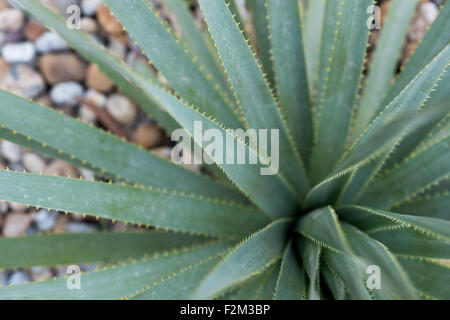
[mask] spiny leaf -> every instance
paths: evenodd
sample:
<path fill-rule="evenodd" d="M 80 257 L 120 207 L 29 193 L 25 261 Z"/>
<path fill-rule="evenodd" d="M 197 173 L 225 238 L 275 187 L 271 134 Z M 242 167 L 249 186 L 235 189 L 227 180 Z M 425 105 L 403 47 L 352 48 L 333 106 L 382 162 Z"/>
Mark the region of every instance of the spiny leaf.
<path fill-rule="evenodd" d="M 413 154 L 397 167 L 392 169 L 380 176 L 376 178 L 359 200 L 359 204 L 380 208 L 390 208 L 406 200 L 411 196 L 419 192 L 424 188 L 446 177 L 450 174 L 450 136 L 438 142 L 437 142 L 421 151 Z M 388 190 L 385 189 L 388 185 Z"/>
<path fill-rule="evenodd" d="M 281 264 L 280 272 L 279 272 L 274 299 L 281 300 L 301 300 L 305 298 L 306 292 L 306 283 L 305 272 L 298 259 L 299 256 L 293 246 L 292 242 L 291 240 L 285 250 Z"/>
<path fill-rule="evenodd" d="M 216 199 L 197 197 L 182 193 L 176 193 L 162 189 L 127 186 L 74 179 L 27 174 L 0 170 L 0 177 L 3 182 L 0 186 L 0 199 L 57 210 L 103 217 L 108 219 L 121 220 L 138 224 L 154 226 L 173 230 L 229 237 L 241 237 L 267 224 L 269 220 L 265 215 L 255 209 Z"/>
<path fill-rule="evenodd" d="M 277 220 L 265 228 L 257 232 L 233 249 L 206 278 L 201 284 L 194 295 L 194 298 L 200 298 L 213 297 L 219 294 L 226 289 L 234 286 L 247 279 L 251 276 L 262 272 L 275 263 L 280 260 L 286 245 L 289 228 L 291 221 L 287 220 Z"/>
<path fill-rule="evenodd" d="M 157 17 L 155 12 L 143 0 L 133 1 L 129 0 L 117 1 L 106 0 L 105 3 L 111 10 L 130 34 L 136 41 L 158 70 L 163 74 L 170 84 L 178 94 L 191 104 L 195 105 L 203 111 L 215 116 L 228 126 L 232 128 L 240 128 L 241 125 L 229 104 L 224 100 L 226 100 L 208 79 L 209 78 L 186 53 L 184 48 L 168 30 L 164 23 Z"/>
<path fill-rule="evenodd" d="M 356 114 L 355 125 L 352 129 L 352 135 L 357 138 L 369 123 L 378 113 L 384 98 L 390 88 L 390 83 L 392 79 L 403 47 L 410 22 L 417 6 L 418 0 L 395 0 L 390 2 L 388 13 L 382 28 L 380 36 L 376 44 L 376 49 L 370 65 L 370 69 L 366 80 L 361 100 Z"/>
<path fill-rule="evenodd" d="M 389 230 L 372 233 L 370 236 L 375 239 L 381 242 L 388 247 L 390 251 L 397 255 L 410 256 L 423 259 L 450 259 L 450 241 L 442 240 L 437 240 L 420 232 L 410 229 L 400 229 L 398 230 Z"/>
<path fill-rule="evenodd" d="M 308 300 L 321 300 L 320 281 L 320 258 L 322 250 L 321 246 L 315 242 L 303 237 L 298 240 L 298 249 L 302 260 L 303 266 L 307 275 L 309 280 L 309 284 L 306 296 Z"/>
<path fill-rule="evenodd" d="M 242 202 L 242 196 L 231 190 L 218 184 L 211 179 L 174 164 L 145 150 L 120 139 L 106 132 L 59 113 L 51 109 L 0 90 L 0 127 L 6 128 L 12 132 L 18 132 L 27 139 L 13 140 L 17 142 L 25 142 L 24 146 L 33 147 L 36 143 L 32 145 L 27 143 L 28 136 L 42 146 L 35 151 L 45 151 L 48 145 L 50 153 L 54 155 L 55 149 L 61 155 L 63 160 L 69 158 L 75 160 L 84 167 L 93 168 L 117 179 L 140 184 L 188 193 L 196 193 L 204 196 L 215 197 Z M 27 117 L 22 116 L 25 112 Z M 185 183 L 190 180 L 190 184 Z"/>
<path fill-rule="evenodd" d="M 255 59 L 254 54 L 241 33 L 224 1 L 216 1 L 200 0 L 199 3 L 225 68 L 231 84 L 241 105 L 249 126 L 254 129 L 279 129 L 279 145 L 280 161 L 280 171 L 285 177 L 289 184 L 293 186 L 301 198 L 306 192 L 308 184 L 302 162 L 293 142 L 293 138 L 286 125 L 285 117 L 278 108 L 272 93 L 262 72 Z"/>
<path fill-rule="evenodd" d="M 368 6 L 372 4 L 374 0 L 362 0 L 357 2 L 351 1 L 326 1 L 325 21 L 332 15 L 331 20 L 337 23 L 324 33 L 322 44 L 322 62 L 318 96 L 317 97 L 315 110 L 318 122 L 316 127 L 311 162 L 311 171 L 310 175 L 313 182 L 317 183 L 331 172 L 330 168 L 335 165 L 344 149 L 351 114 L 360 81 L 368 36 L 368 29 L 366 25 Z M 327 42 L 328 33 L 334 29 L 333 41 Z"/>
<path fill-rule="evenodd" d="M 148 290 L 179 274 L 203 264 L 207 263 L 217 257 L 229 247 L 229 243 L 213 243 L 208 245 L 188 247 L 184 249 L 174 251 L 166 255 L 156 254 L 151 257 L 142 260 L 125 263 L 91 272 L 80 274 L 81 290 L 68 290 L 67 283 L 71 280 L 64 278 L 28 284 L 5 287 L 0 288 L 0 299 L 56 299 L 60 300 L 71 299 L 116 299 L 125 298 L 137 294 L 143 290 Z"/>
<path fill-rule="evenodd" d="M 416 199 L 412 199 L 399 205 L 394 207 L 393 210 L 399 213 L 404 213 L 412 215 L 431 217 L 447 220 L 450 220 L 450 195 L 447 190 L 447 193 L 430 196 L 420 197 Z"/>
<path fill-rule="evenodd" d="M 100 233 L 35 235 L 13 238 L 0 238 L 0 245 L 0 268 L 19 268 L 37 266 L 52 266 L 87 263 L 115 261 L 140 258 L 158 252 L 199 244 L 208 240 L 208 238 L 153 230 L 148 232 L 116 232 Z"/>
<path fill-rule="evenodd" d="M 304 163 L 308 163 L 310 155 L 310 148 L 312 141 L 312 122 L 310 101 L 304 51 L 302 43 L 302 34 L 298 3 L 298 0 L 286 0 L 282 1 L 274 0 L 266 0 L 269 20 L 269 26 L 276 85 L 281 110 L 286 119 L 286 123 L 292 135 L 296 145 L 296 149 L 300 151 Z"/>

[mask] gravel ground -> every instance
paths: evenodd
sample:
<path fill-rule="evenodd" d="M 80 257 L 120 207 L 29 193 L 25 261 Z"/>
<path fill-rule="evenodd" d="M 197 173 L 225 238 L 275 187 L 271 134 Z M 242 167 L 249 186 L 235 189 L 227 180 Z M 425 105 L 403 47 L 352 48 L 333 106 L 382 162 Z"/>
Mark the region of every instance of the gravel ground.
<path fill-rule="evenodd" d="M 65 41 L 56 34 L 46 29 L 36 21 L 28 18 L 24 13 L 8 5 L 7 1 L 0 0 L 0 88 L 42 103 L 83 121 L 113 132 L 124 134 L 132 142 L 166 156 L 170 155 L 169 140 L 157 126 L 141 112 L 138 106 L 116 90 L 114 84 L 94 65 L 90 64 L 70 48 Z M 39 233 L 90 232 L 101 230 L 110 230 L 121 231 L 135 227 L 100 219 L 96 220 L 70 214 L 66 215 L 44 209 L 38 210 L 14 203 L 0 202 L 0 237 L 14 237 Z M 102 4 L 102 0 L 39 0 L 63 16 L 68 5 L 80 5 L 82 14 L 81 28 L 95 40 L 105 45 L 111 52 L 131 65 L 140 59 L 146 62 L 139 49 L 122 30 L 122 26 Z M 0 168 L 52 175 L 79 177 L 90 179 L 95 176 L 91 171 L 74 167 L 61 161 L 44 157 L 6 141 L 0 141 Z M 437 16 L 442 0 L 421 0 L 410 30 L 401 61 L 405 62 L 417 46 L 427 28 Z M 38 267 L 25 270 L 0 270 L 0 285 L 14 284 L 47 279 L 65 274 L 65 267 L 49 268 Z M 383 18 L 389 6 L 389 1 L 380 1 Z M 176 22 L 165 11 L 161 12 L 177 30 Z M 379 32 L 373 32 L 370 41 L 375 43 Z M 85 265 L 81 268 L 88 271 L 97 265 Z M 152 5 L 160 7 L 159 0 L 150 0 Z M 194 6 L 195 14 L 200 19 L 198 12 Z M 112 119 L 112 123 L 105 118 Z"/>

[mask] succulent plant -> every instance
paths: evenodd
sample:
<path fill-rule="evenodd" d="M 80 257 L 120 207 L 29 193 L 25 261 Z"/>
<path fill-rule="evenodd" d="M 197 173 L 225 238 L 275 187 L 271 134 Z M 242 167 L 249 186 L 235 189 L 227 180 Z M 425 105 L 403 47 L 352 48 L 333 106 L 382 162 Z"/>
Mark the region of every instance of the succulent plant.
<path fill-rule="evenodd" d="M 235 3 L 228 0 L 198 0 L 208 30 L 199 30 L 182 0 L 163 0 L 164 5 L 174 15 L 182 33 L 172 32 L 167 22 L 144 0 L 104 0 L 110 9 L 168 84 L 163 84 L 143 65 L 128 66 L 79 30 L 66 28 L 66 21 L 34 0 L 9 0 L 58 33 L 87 60 L 93 63 L 169 133 L 183 127 L 205 151 L 208 143 L 195 137 L 193 122 L 200 121 L 204 128 L 214 129 L 259 158 L 261 153 L 227 129 L 277 129 L 279 133 L 280 171 L 267 176 L 259 173 L 268 163 L 234 165 L 220 162 L 216 154 L 207 154 L 216 164 L 207 165 L 200 175 L 101 130 L 46 107 L 0 90 L 0 137 L 30 149 L 96 172 L 98 182 L 1 170 L 0 199 L 37 207 L 103 218 L 147 227 L 145 232 L 36 235 L 0 240 L 0 268 L 19 268 L 104 262 L 103 268 L 81 274 L 81 290 L 68 290 L 65 278 L 0 288 L 0 298 L 69 299 L 177 299 L 181 298 L 248 299 L 449 299 L 450 211 L 449 179 L 450 168 L 449 85 L 448 68 L 450 56 L 449 39 L 450 7 L 447 3 L 406 65 L 397 73 L 398 61 L 418 0 L 392 0 L 367 72 L 365 68 L 372 0 L 311 1 L 306 8 L 297 0 L 246 0 L 253 29 L 245 29 Z"/>

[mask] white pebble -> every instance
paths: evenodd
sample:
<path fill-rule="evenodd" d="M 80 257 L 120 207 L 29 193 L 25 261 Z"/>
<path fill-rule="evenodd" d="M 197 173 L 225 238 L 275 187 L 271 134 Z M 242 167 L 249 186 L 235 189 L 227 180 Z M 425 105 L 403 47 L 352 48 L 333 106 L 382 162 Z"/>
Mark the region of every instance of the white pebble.
<path fill-rule="evenodd" d="M 99 6 L 102 5 L 103 1 L 101 0 L 82 0 L 81 5 L 82 13 L 87 16 L 91 16 L 95 14 L 96 13 Z"/>
<path fill-rule="evenodd" d="M 54 211 L 50 211 L 43 209 L 42 209 L 35 213 L 34 220 L 35 222 L 40 231 L 47 231 L 51 229 L 55 225 L 57 217 L 58 214 Z"/>
<path fill-rule="evenodd" d="M 10 32 L 14 32 L 18 31 L 22 28 L 24 20 L 24 14 L 20 10 L 9 8 L 7 8 L 0 11 L 0 30 L 3 31 Z"/>
<path fill-rule="evenodd" d="M 421 14 L 428 24 L 432 24 L 438 15 L 439 14 L 439 10 L 435 4 L 431 2 L 429 2 L 421 4 L 420 9 Z"/>
<path fill-rule="evenodd" d="M 2 56 L 5 61 L 11 64 L 14 63 L 31 63 L 34 59 L 36 55 L 35 48 L 31 42 L 19 42 L 17 43 L 8 43 L 4 45 L 1 51 Z"/>
<path fill-rule="evenodd" d="M 32 153 L 26 153 L 23 157 L 22 162 L 26 170 L 31 173 L 37 174 L 43 171 L 44 171 L 46 165 L 44 161 L 41 157 L 36 154 Z"/>
<path fill-rule="evenodd" d="M 47 53 L 56 51 L 60 51 L 69 49 L 69 46 L 66 41 L 57 34 L 53 32 L 49 31 L 46 31 L 48 32 L 44 32 L 35 42 L 35 44 L 36 50 L 40 53 Z"/>
<path fill-rule="evenodd" d="M 1 143 L 1 152 L 3 157 L 7 160 L 14 163 L 15 162 L 19 162 L 21 158 L 22 154 L 21 148 L 7 140 L 3 140 Z"/>
<path fill-rule="evenodd" d="M 65 82 L 57 84 L 51 89 L 50 94 L 51 100 L 57 105 L 76 106 L 78 103 L 76 99 L 77 97 L 81 97 L 83 94 L 83 88 L 78 82 L 68 81 L 70 82 Z"/>
<path fill-rule="evenodd" d="M 121 123 L 125 124 L 129 124 L 133 122 L 136 116 L 137 112 L 135 105 L 126 97 L 122 95 L 118 94 L 114 94 L 108 98 L 107 102 L 106 107 L 111 116 L 116 120 Z"/>

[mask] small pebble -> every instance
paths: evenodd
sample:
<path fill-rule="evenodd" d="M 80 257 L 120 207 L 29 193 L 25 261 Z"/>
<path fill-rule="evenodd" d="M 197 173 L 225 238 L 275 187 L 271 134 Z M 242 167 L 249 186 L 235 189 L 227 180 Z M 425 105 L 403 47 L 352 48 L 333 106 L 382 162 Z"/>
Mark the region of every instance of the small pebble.
<path fill-rule="evenodd" d="M 89 224 L 81 222 L 71 222 L 67 224 L 66 229 L 68 233 L 86 233 L 90 232 L 98 230 L 97 229 L 97 227 L 91 224 Z"/>
<path fill-rule="evenodd" d="M 11 66 L 6 74 L 5 72 L 3 79 L 0 78 L 0 88 L 7 91 L 25 98 L 30 99 L 34 98 L 44 92 L 46 87 L 45 82 L 41 74 L 37 72 L 32 68 L 25 64 L 17 64 Z"/>
<path fill-rule="evenodd" d="M 19 42 L 17 43 L 8 43 L 3 46 L 1 52 L 3 59 L 10 64 L 15 63 L 32 63 L 36 55 L 35 48 L 31 42 Z"/>
<path fill-rule="evenodd" d="M 57 212 L 53 211 L 49 211 L 45 209 L 42 209 L 35 213 L 34 220 L 37 226 L 40 231 L 47 231 L 53 228 L 56 222 L 58 216 Z"/>
<path fill-rule="evenodd" d="M 23 12 L 17 9 L 9 8 L 7 8 L 0 11 L 0 31 L 10 32 L 14 32 L 18 31 L 22 28 L 24 21 L 24 16 Z"/>
<path fill-rule="evenodd" d="M 88 16 L 93 16 L 97 11 L 100 6 L 103 2 L 103 0 L 82 0 L 81 3 L 81 7 L 83 15 Z"/>
<path fill-rule="evenodd" d="M 44 175 L 53 176 L 58 176 L 67 177 L 78 178 L 79 176 L 77 169 L 73 166 L 63 161 L 59 160 L 53 160 L 44 170 Z"/>
<path fill-rule="evenodd" d="M 10 277 L 8 283 L 8 285 L 15 285 L 24 284 L 30 282 L 30 279 L 26 273 L 22 271 L 15 271 Z"/>
<path fill-rule="evenodd" d="M 108 111 L 113 118 L 119 122 L 123 124 L 131 124 L 134 120 L 137 114 L 137 110 L 134 104 L 127 97 L 120 94 L 114 94 L 108 98 L 106 107 Z"/>
<path fill-rule="evenodd" d="M 154 147 L 161 143 L 163 136 L 161 130 L 154 125 L 149 123 L 145 123 L 140 125 L 139 125 L 133 135 L 133 142 L 140 146 L 141 146 L 147 149 Z"/>
<path fill-rule="evenodd" d="M 420 5 L 420 13 L 425 20 L 429 25 L 432 24 L 437 17 L 439 13 L 439 9 L 438 8 L 434 3 L 430 2 L 427 2 Z"/>
<path fill-rule="evenodd" d="M 91 180 L 95 178 L 95 173 L 92 171 L 88 169 L 82 168 L 80 170 L 82 177 L 86 180 Z"/>
<path fill-rule="evenodd" d="M 7 213 L 9 209 L 9 207 L 8 202 L 4 201 L 0 201 L 0 213 L 3 214 Z"/>
<path fill-rule="evenodd" d="M 127 52 L 127 48 L 125 44 L 123 42 L 113 39 L 111 39 L 108 46 L 108 50 L 118 58 L 122 60 L 124 60 L 126 56 Z"/>
<path fill-rule="evenodd" d="M 119 34 L 123 33 L 122 26 L 115 16 L 111 15 L 111 12 L 107 6 L 103 5 L 98 8 L 97 13 L 97 18 L 100 24 L 107 33 L 114 34 Z"/>
<path fill-rule="evenodd" d="M 7 215 L 4 222 L 3 227 L 3 237 L 15 237 L 23 235 L 30 224 L 32 219 L 32 214 L 27 214 L 23 212 L 12 212 Z"/>
<path fill-rule="evenodd" d="M 36 50 L 40 53 L 47 53 L 56 51 L 60 51 L 69 49 L 69 46 L 66 41 L 57 34 L 53 32 L 49 31 L 45 31 L 35 42 L 35 44 Z"/>
<path fill-rule="evenodd" d="M 44 27 L 36 21 L 32 19 L 27 22 L 27 23 L 24 29 L 24 37 L 30 41 L 36 41 L 36 39 L 38 39 L 40 35 L 46 31 L 45 27 Z"/>
<path fill-rule="evenodd" d="M 88 89 L 85 94 L 84 99 L 90 103 L 98 107 L 103 108 L 106 106 L 106 102 L 107 100 L 106 96 L 94 89 Z"/>
<path fill-rule="evenodd" d="M 10 162 L 14 163 L 15 162 L 19 162 L 22 156 L 22 151 L 20 147 L 7 140 L 3 140 L 2 142 L 1 140 L 1 153 L 3 157 L 4 158 Z"/>
<path fill-rule="evenodd" d="M 27 207 L 25 204 L 18 203 L 14 202 L 9 202 L 9 206 L 11 207 L 12 211 L 26 211 Z M 23 169 L 22 170 L 23 172 Z"/>
<path fill-rule="evenodd" d="M 51 89 L 50 94 L 51 99 L 56 105 L 75 106 L 78 104 L 76 98 L 83 96 L 83 88 L 78 82 L 68 81 L 70 82 L 65 82 L 57 84 Z"/>
<path fill-rule="evenodd" d="M 114 85 L 108 77 L 102 73 L 100 69 L 94 64 L 90 64 L 87 69 L 86 74 L 86 86 L 88 87 L 104 93 L 111 91 L 113 89 Z"/>
<path fill-rule="evenodd" d="M 32 153 L 25 153 L 23 157 L 22 162 L 26 170 L 31 173 L 37 174 L 42 173 L 45 168 L 46 165 L 44 161 L 39 155 Z"/>
<path fill-rule="evenodd" d="M 55 84 L 60 82 L 73 81 L 80 81 L 84 80 L 86 67 L 84 63 L 79 59 L 77 55 L 71 53 L 67 53 L 57 54 L 52 53 L 50 54 L 44 54 L 39 60 L 38 64 L 48 83 Z"/>
<path fill-rule="evenodd" d="M 98 30 L 97 22 L 92 18 L 88 17 L 83 17 L 81 20 L 81 29 L 83 32 L 93 34 L 97 32 Z"/>
<path fill-rule="evenodd" d="M 32 267 L 30 270 L 31 275 L 31 279 L 34 281 L 42 281 L 49 280 L 53 278 L 53 274 L 50 268 L 44 267 Z"/>

